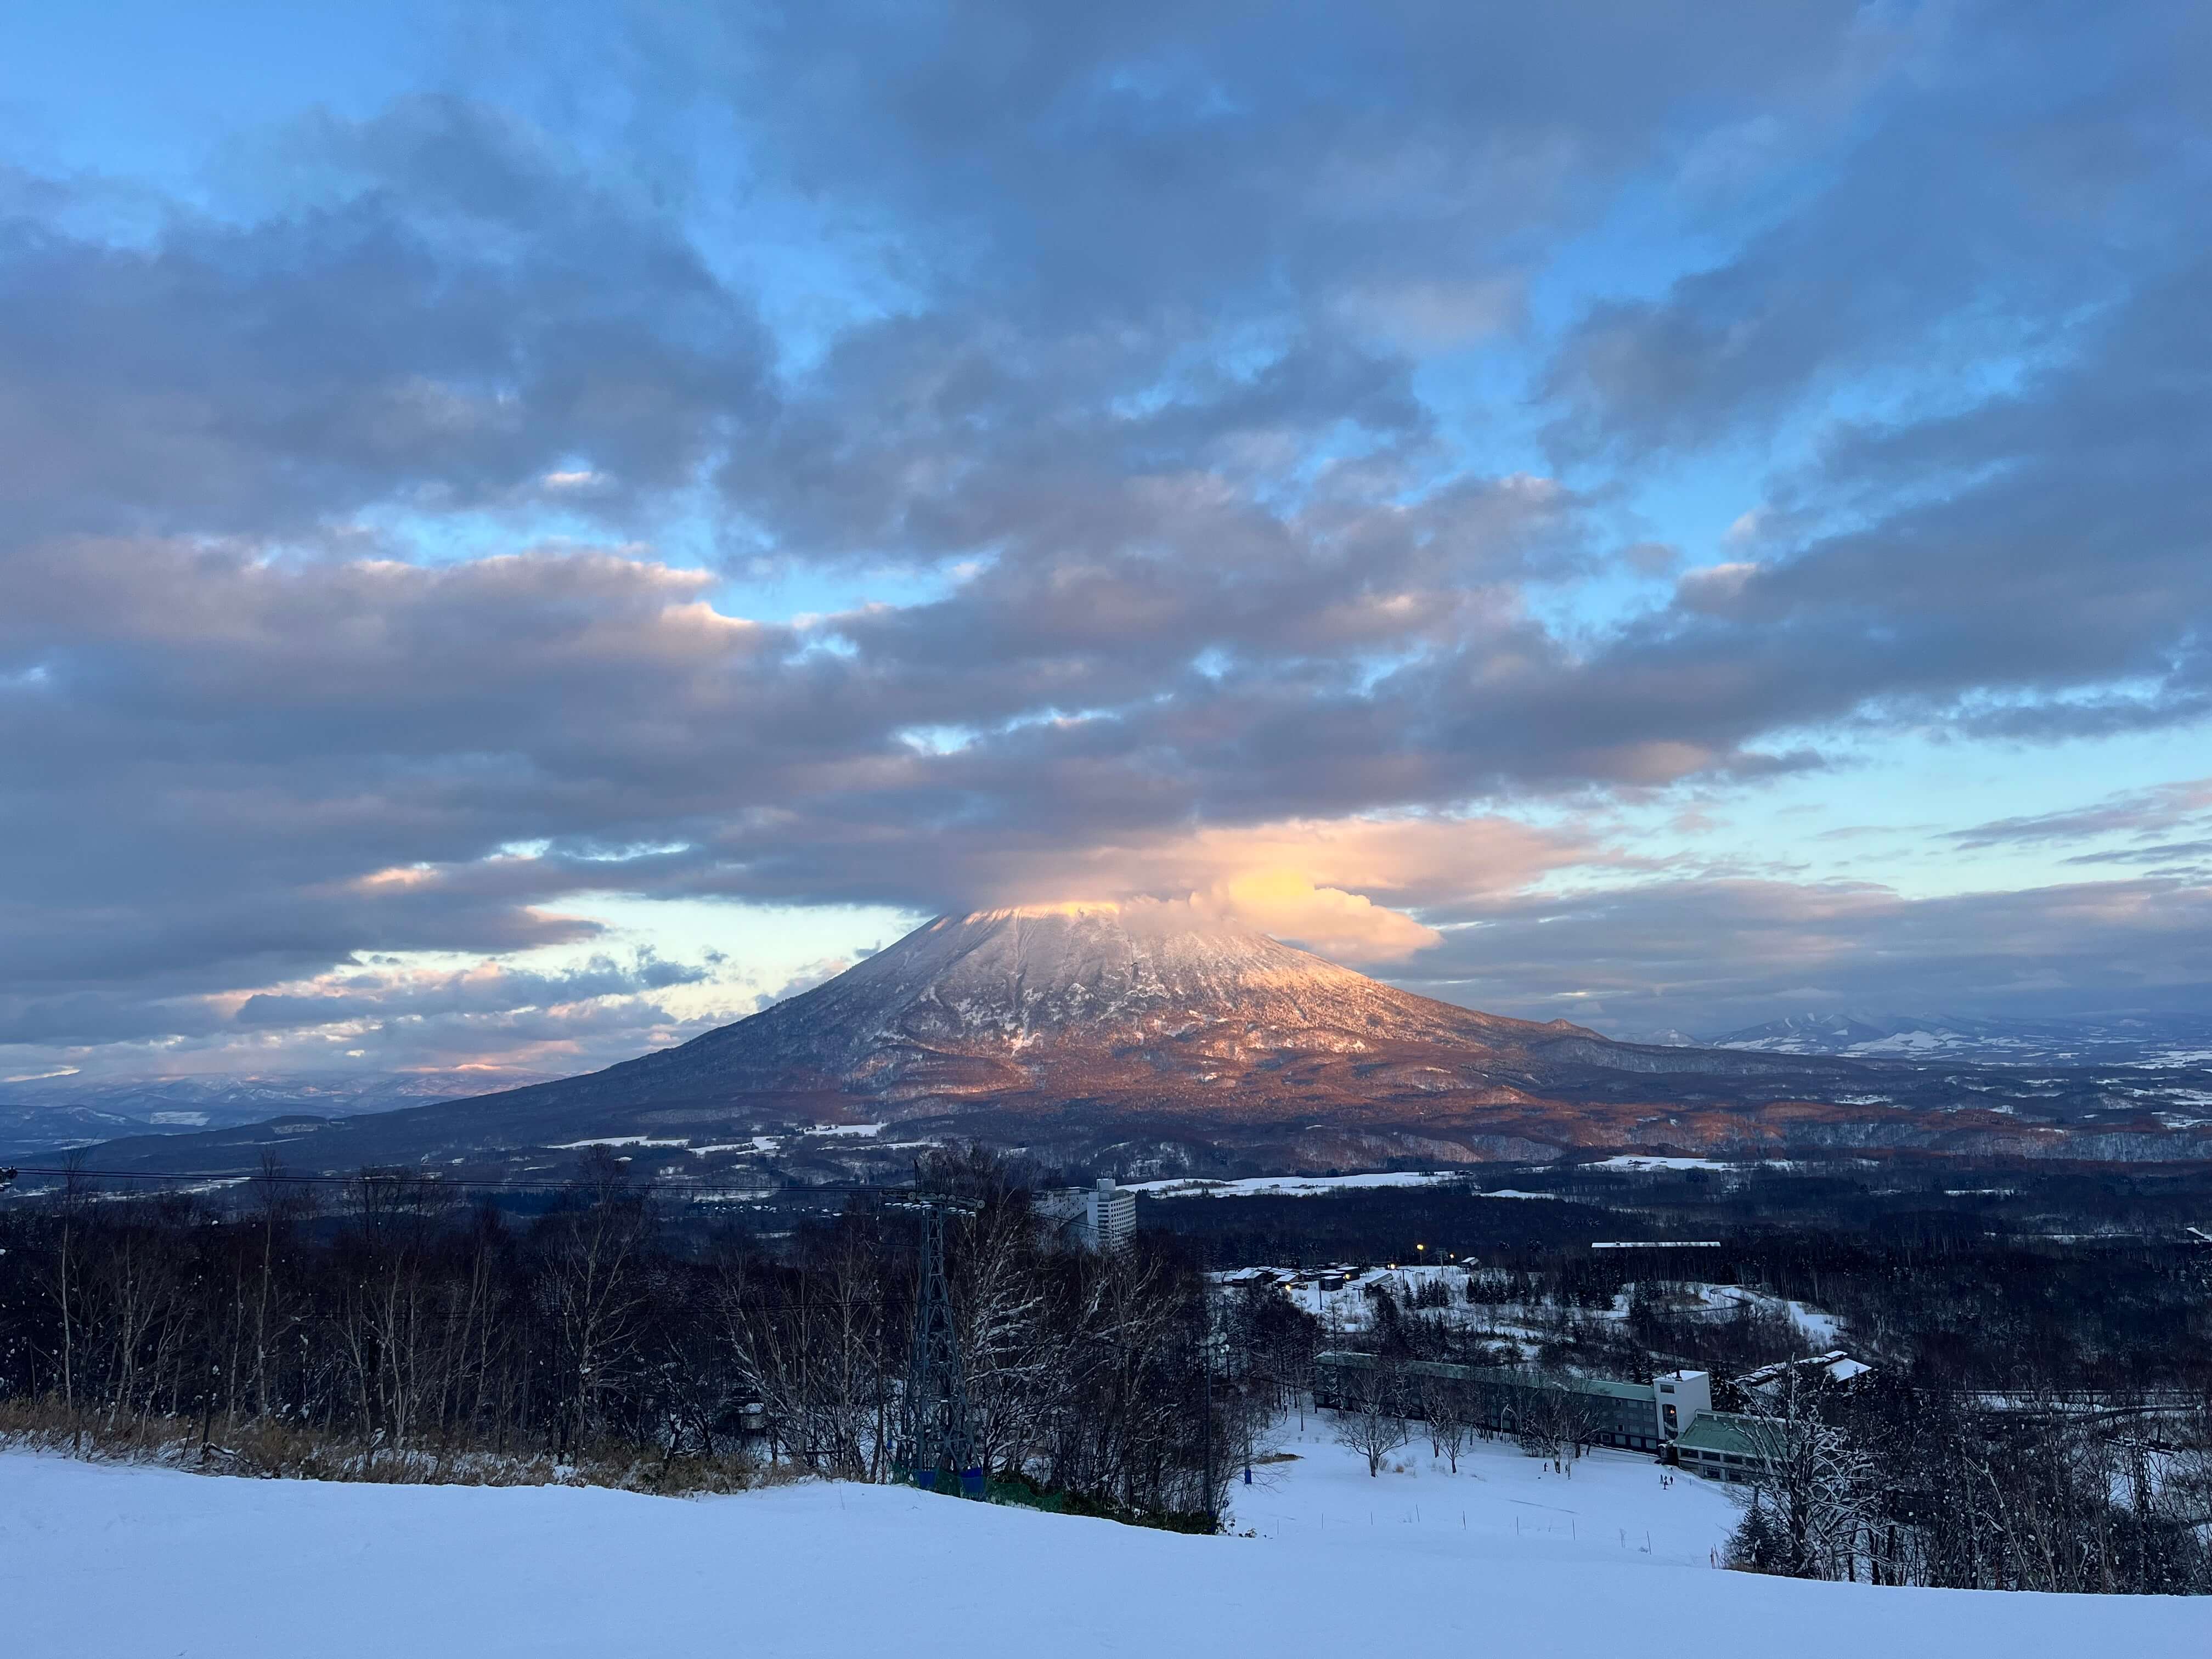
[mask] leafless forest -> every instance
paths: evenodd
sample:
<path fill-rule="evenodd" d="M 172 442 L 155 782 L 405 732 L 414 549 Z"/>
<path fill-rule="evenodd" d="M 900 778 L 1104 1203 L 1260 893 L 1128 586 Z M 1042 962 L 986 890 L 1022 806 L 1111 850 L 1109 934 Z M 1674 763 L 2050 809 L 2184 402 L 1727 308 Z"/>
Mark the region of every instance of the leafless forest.
<path fill-rule="evenodd" d="M 874 1481 L 892 1477 L 917 1276 L 913 1218 L 858 1197 L 839 1219 L 763 1245 L 740 1233 L 670 1230 L 613 1158 L 598 1156 L 545 1214 L 521 1222 L 412 1176 L 370 1172 L 332 1192 L 264 1177 L 228 1208 L 180 1196 L 112 1199 L 84 1184 L 0 1219 L 0 1383 L 21 1424 L 113 1439 L 157 1435 L 216 1462 L 276 1446 L 283 1467 L 361 1478 L 455 1478 L 507 1466 L 588 1468 L 646 1487 L 742 1483 L 755 1472 L 802 1470 Z M 1110 1257 L 1058 1247 L 989 1160 L 948 1161 L 944 1173 L 981 1200 L 980 1212 L 953 1232 L 950 1258 L 970 1413 L 981 1462 L 1049 1504 L 1166 1524 L 1203 1523 L 1209 1419 L 1203 1281 L 1193 1266 L 1157 1239 Z M 1224 1437 L 1233 1393 L 1217 1394 L 1213 1425 Z"/>
<path fill-rule="evenodd" d="M 915 1219 L 877 1195 L 855 1194 L 842 1215 L 770 1237 L 666 1218 L 614 1157 L 599 1152 L 543 1212 L 522 1217 L 411 1175 L 368 1172 L 337 1187 L 288 1182 L 275 1170 L 218 1197 L 118 1195 L 85 1180 L 0 1212 L 0 1425 L 21 1436 L 156 1454 L 210 1468 L 357 1479 L 588 1479 L 666 1491 L 732 1487 L 796 1471 L 873 1481 L 896 1478 L 918 1273 Z M 1802 1576 L 2003 1589 L 2212 1592 L 2212 1364 L 2202 1341 L 2207 1261 L 2183 1252 L 2123 1249 L 2060 1257 L 2006 1243 L 1798 1235 L 1737 1241 L 1712 1268 L 1780 1295 L 1817 1296 L 1870 1339 L 1876 1369 L 1843 1389 L 1793 1382 L 1781 1400 L 1752 1403 L 1722 1384 L 1720 1403 L 1764 1414 L 1735 1556 L 1742 1567 Z M 949 1265 L 970 1425 L 996 1496 L 1166 1526 L 1206 1527 L 1231 1474 L 1279 1413 L 1309 1410 L 1321 1325 L 1273 1291 L 1212 1291 L 1190 1241 L 1151 1228 L 1125 1253 L 1100 1255 L 1060 1244 L 1006 1165 L 976 1153 L 939 1158 L 927 1177 L 978 1206 L 950 1235 Z M 1504 1252 L 1459 1294 L 1548 1310 L 1534 1354 L 1486 1339 L 1485 1310 L 1442 1307 L 1437 1282 L 1401 1302 L 1379 1291 L 1360 1343 L 1378 1359 L 1372 1397 L 1340 1404 L 1339 1427 L 1370 1459 L 1411 1439 L 1455 1462 L 1484 1422 L 1475 1405 L 1402 1369 L 1416 1358 L 1639 1376 L 1690 1364 L 1723 1377 L 1806 1351 L 1802 1334 L 1753 1305 L 1723 1321 L 1677 1313 L 1629 1261 L 1524 1244 Z M 1532 1455 L 1571 1456 L 1595 1430 L 1566 1416 L 1519 1425 Z M 1592 1317 L 1631 1287 L 1626 1317 Z"/>

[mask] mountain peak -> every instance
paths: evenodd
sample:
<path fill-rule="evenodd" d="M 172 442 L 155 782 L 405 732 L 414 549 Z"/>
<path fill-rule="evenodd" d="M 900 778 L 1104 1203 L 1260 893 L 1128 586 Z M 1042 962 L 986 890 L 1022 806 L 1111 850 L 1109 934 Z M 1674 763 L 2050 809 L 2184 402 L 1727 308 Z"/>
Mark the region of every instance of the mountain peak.
<path fill-rule="evenodd" d="M 1120 904 L 1027 906 L 939 917 L 841 976 L 756 1018 L 802 1018 L 816 1034 L 841 1027 L 854 1041 L 1025 1046 L 1052 1036 L 1111 1045 L 1229 1022 L 1301 1028 L 1317 1023 L 1368 1024 L 1378 1003 L 1433 1005 L 1187 902 L 1139 901 Z"/>
<path fill-rule="evenodd" d="M 1490 1086 L 1498 1059 L 1565 1038 L 1601 1041 L 1577 1027 L 1505 1019 L 1413 994 L 1272 938 L 1194 901 L 1014 906 L 936 918 L 832 980 L 739 1022 L 625 1067 L 641 1092 L 816 1101 L 820 1109 L 902 1117 L 978 1109 L 1034 1110 L 1054 1102 L 1118 1102 L 1148 1111 L 1297 1114 L 1398 1095 L 1419 1097 Z"/>

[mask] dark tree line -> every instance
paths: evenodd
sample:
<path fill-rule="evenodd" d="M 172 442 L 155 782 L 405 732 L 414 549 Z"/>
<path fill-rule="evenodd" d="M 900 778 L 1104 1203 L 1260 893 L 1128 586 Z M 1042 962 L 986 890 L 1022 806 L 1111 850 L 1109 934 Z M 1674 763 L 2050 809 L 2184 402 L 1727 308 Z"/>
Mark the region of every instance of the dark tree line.
<path fill-rule="evenodd" d="M 434 1473 L 476 1458 L 526 1457 L 653 1470 L 758 1462 L 872 1480 L 891 1478 L 916 1279 L 915 1228 L 908 1214 L 857 1199 L 840 1218 L 773 1241 L 668 1227 L 613 1158 L 600 1152 L 543 1215 L 521 1219 L 410 1174 L 369 1171 L 336 1190 L 287 1182 L 271 1170 L 234 1198 L 110 1196 L 74 1182 L 52 1198 L 0 1211 L 0 1422 L 104 1437 L 184 1435 L 213 1457 L 270 1434 L 313 1449 L 303 1472 L 373 1472 L 380 1460 Z M 1156 1239 L 1103 1257 L 1065 1248 L 1031 1217 L 1029 1196 L 987 1158 L 945 1158 L 931 1178 L 966 1186 L 981 1206 L 950 1238 L 949 1263 L 977 1447 L 992 1474 L 1079 1508 L 1188 1524 L 1218 1505 L 1207 1486 L 1208 1452 L 1235 1438 L 1236 1388 L 1224 1386 L 1209 1427 L 1211 1347 L 1203 1279 L 1191 1263 Z"/>
<path fill-rule="evenodd" d="M 1203 1243 L 1208 1259 L 1222 1266 L 1297 1266 L 1338 1260 L 1367 1265 L 1464 1257 L 1509 1282 L 1498 1300 L 1560 1308 L 1559 1361 L 1603 1369 L 1604 1325 L 1570 1316 L 1607 1310 L 1626 1288 L 1685 1278 L 1750 1286 L 1814 1305 L 1841 1319 L 1864 1354 L 1927 1385 L 1980 1390 L 2197 1389 L 2212 1385 L 2212 1246 L 2181 1242 L 2180 1221 L 2203 1224 L 2212 1181 L 2201 1172 L 1978 1169 L 1952 1164 L 1851 1174 L 1759 1173 L 1730 1187 L 1704 1169 L 1648 1177 L 1571 1170 L 1517 1171 L 1516 1182 L 1593 1200 L 1590 1203 L 1500 1202 L 1449 1186 L 1355 1189 L 1324 1197 L 1146 1200 L 1141 1220 Z M 1790 1334 L 1774 1321 L 1718 1322 L 1676 1316 L 1652 1298 L 1635 1308 L 1638 1346 L 1719 1373 L 1784 1357 Z M 1588 1240 L 1657 1234 L 1718 1238 L 1720 1249 L 1694 1251 L 1589 1250 Z"/>
<path fill-rule="evenodd" d="M 1957 1588 L 2089 1593 L 2212 1594 L 2212 1422 L 2200 1410 L 2089 1409 L 2066 1400 L 1989 1401 L 1872 1375 L 1846 1390 L 1792 1384 L 1750 1425 L 1749 1508 L 1732 1546 L 1737 1565 L 1787 1575 Z"/>
<path fill-rule="evenodd" d="M 1553 1320 L 1533 1360 L 1487 1341 L 1482 1326 L 1448 1318 L 1436 1281 L 1401 1301 L 1379 1285 L 1367 1290 L 1372 1319 L 1356 1343 L 1375 1363 L 1342 1374 L 1330 1396 L 1339 1436 L 1375 1468 L 1418 1434 L 1452 1462 L 1470 1435 L 1498 1431 L 1510 1404 L 1512 1437 L 1534 1455 L 1562 1456 L 1601 1431 L 1569 1390 L 1497 1399 L 1486 1385 L 1445 1382 L 1413 1361 L 1509 1367 L 1535 1385 L 1573 1371 L 1638 1380 L 1682 1365 L 1711 1370 L 1751 1448 L 1735 1469 L 1748 1507 L 1733 1551 L 1738 1565 L 1793 1576 L 1960 1588 L 2106 1593 L 2212 1594 L 2212 1355 L 2195 1342 L 2206 1310 L 2203 1259 L 2127 1247 L 2067 1254 L 1987 1242 L 1916 1243 L 1909 1250 L 1814 1237 L 1768 1246 L 1766 1290 L 1850 1310 L 1850 1324 L 1893 1345 L 1889 1352 L 1854 1343 L 1878 1368 L 1836 1386 L 1816 1366 L 1788 1367 L 1758 1395 L 1730 1388 L 1729 1371 L 1808 1352 L 1814 1344 L 1771 1305 L 1747 1304 L 1715 1319 L 1684 1312 L 1680 1288 L 1605 1257 L 1527 1261 L 1473 1276 L 1467 1297 Z M 2102 1343 L 2154 1359 L 2117 1367 Z M 2057 1316 L 2075 1297 L 2097 1301 L 2069 1322 Z M 1626 1291 L 1626 1317 L 1596 1317 Z"/>

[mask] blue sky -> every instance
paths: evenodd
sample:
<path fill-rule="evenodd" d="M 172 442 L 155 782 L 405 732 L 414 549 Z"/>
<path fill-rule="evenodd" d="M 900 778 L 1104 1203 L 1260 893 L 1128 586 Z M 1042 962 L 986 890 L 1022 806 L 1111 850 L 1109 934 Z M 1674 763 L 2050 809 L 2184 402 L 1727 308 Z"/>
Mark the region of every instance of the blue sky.
<path fill-rule="evenodd" d="M 15 21 L 0 82 L 0 688 L 1 811 L 23 854 L 0 880 L 0 1073 L 582 1068 L 747 1012 L 946 908 L 1182 894 L 1418 988 L 1499 1012 L 1710 1033 L 1805 1006 L 2053 1013 L 2200 1006 L 2212 971 L 2212 574 L 2201 436 L 2211 409 L 2203 19 L 2190 9 L 1953 5 L 1287 9 L 1200 4 L 1082 13 L 1005 2 L 930 6 L 53 8 Z"/>

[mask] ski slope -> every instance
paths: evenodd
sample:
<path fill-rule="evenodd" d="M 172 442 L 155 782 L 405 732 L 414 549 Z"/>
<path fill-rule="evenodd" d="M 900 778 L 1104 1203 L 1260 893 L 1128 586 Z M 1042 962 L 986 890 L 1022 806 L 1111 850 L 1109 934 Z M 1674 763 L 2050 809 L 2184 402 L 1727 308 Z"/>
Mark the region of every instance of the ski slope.
<path fill-rule="evenodd" d="M 812 1482 L 722 1499 L 671 1500 L 591 1489 L 421 1487 L 251 1480 L 0 1454 L 0 1651 L 51 1659 L 496 1659 L 500 1656 L 954 1656 L 1392 1655 L 1396 1659 L 1488 1653 L 1579 1659 L 1703 1659 L 1807 1649 L 1894 1658 L 2203 1657 L 2212 1604 L 2151 1598 L 2073 1598 L 1870 1589 L 1754 1577 L 1680 1563 L 1718 1517 L 1692 1484 L 1662 1492 L 1651 1467 L 1618 1466 L 1678 1507 L 1663 1553 L 1547 1533 L 1386 1522 L 1389 1504 L 1449 1486 L 1425 1471 L 1374 1480 L 1376 1515 L 1364 1524 L 1267 1526 L 1267 1536 L 1203 1539 L 988 1506 L 896 1489 Z M 1265 1497 L 1279 1504 L 1349 1484 L 1320 1460 Z M 1603 1485 L 1577 1476 L 1498 1498 L 1547 1493 L 1598 1507 Z"/>
<path fill-rule="evenodd" d="M 1232 1528 L 1291 1544 L 1325 1542 L 1333 1549 L 1453 1559 L 1455 1571 L 1484 1561 L 1578 1561 L 1609 1566 L 1692 1565 L 1710 1571 L 1741 1516 L 1724 1489 L 1680 1473 L 1662 1472 L 1648 1455 L 1595 1449 L 1559 1471 L 1508 1442 L 1476 1440 L 1462 1450 L 1455 1473 L 1419 1432 L 1370 1478 L 1364 1457 L 1335 1443 L 1328 1416 L 1310 1413 L 1280 1424 L 1254 1464 L 1251 1485 L 1234 1478 L 1231 1495 Z"/>

